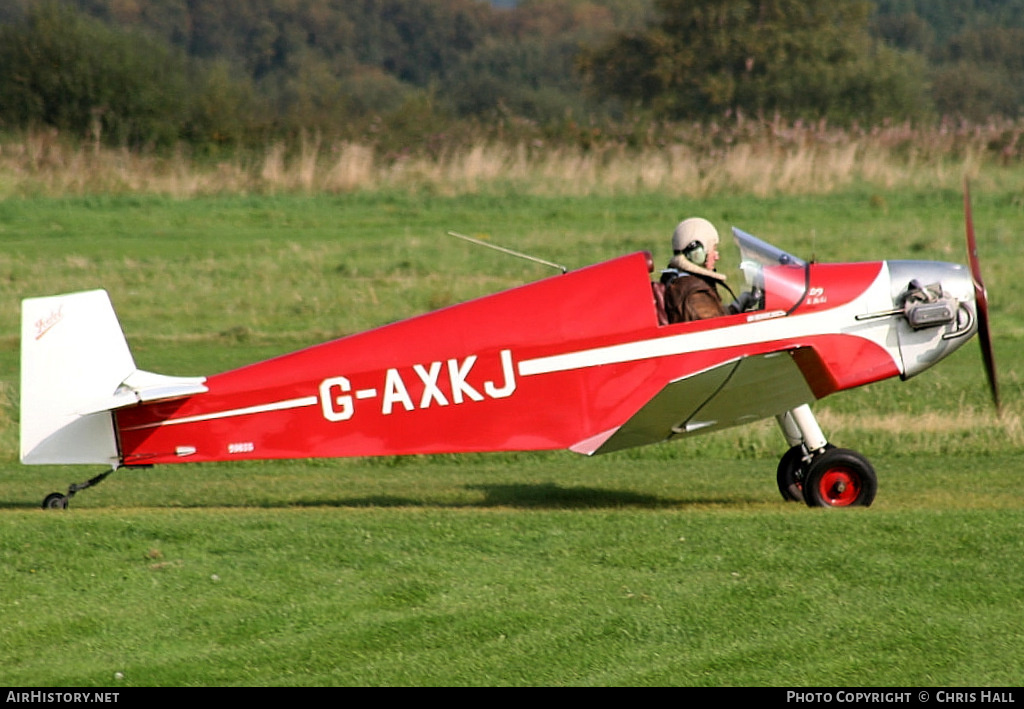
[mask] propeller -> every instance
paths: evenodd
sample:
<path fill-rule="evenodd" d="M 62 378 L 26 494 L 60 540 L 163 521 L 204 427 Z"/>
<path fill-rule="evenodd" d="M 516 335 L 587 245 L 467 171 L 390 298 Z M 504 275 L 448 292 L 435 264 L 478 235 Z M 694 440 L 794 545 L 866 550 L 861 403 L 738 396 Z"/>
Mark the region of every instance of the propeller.
<path fill-rule="evenodd" d="M 987 293 L 983 281 L 974 230 L 968 179 L 964 179 L 964 206 L 966 226 L 967 250 L 975 293 L 976 308 L 978 319 L 978 331 L 984 364 L 991 394 L 997 412 L 1001 414 L 1001 405 L 989 324 Z"/>

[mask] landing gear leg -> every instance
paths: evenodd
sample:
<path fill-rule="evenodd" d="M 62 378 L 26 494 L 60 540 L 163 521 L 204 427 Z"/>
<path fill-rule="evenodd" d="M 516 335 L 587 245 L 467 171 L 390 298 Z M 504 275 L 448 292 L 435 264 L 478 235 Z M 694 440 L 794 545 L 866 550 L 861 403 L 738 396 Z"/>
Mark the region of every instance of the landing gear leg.
<path fill-rule="evenodd" d="M 873 468 L 866 458 L 852 450 L 838 449 L 828 443 L 809 407 L 804 405 L 778 416 L 777 420 L 790 447 L 780 461 L 777 472 L 778 488 L 786 501 L 803 501 L 811 507 L 870 506 L 877 491 L 877 478 Z"/>
<path fill-rule="evenodd" d="M 813 453 L 825 449 L 828 443 L 809 406 L 805 404 L 777 417 L 784 434 L 791 446 L 801 444 L 809 451 Z"/>
<path fill-rule="evenodd" d="M 42 509 L 67 509 L 70 500 L 76 493 L 80 491 L 96 485 L 103 481 L 110 473 L 114 472 L 113 468 L 82 483 L 71 484 L 66 495 L 61 493 L 55 492 L 48 495 L 44 498 L 42 505 Z"/>

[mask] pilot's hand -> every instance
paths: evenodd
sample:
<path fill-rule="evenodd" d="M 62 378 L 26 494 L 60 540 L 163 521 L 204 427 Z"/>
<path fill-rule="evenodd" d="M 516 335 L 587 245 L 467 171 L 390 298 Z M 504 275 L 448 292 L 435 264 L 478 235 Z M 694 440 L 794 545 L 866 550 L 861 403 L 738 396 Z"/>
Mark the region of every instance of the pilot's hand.
<path fill-rule="evenodd" d="M 740 313 L 758 309 L 760 306 L 760 293 L 753 291 L 744 291 L 739 294 L 734 302 L 731 306 L 736 313 Z"/>

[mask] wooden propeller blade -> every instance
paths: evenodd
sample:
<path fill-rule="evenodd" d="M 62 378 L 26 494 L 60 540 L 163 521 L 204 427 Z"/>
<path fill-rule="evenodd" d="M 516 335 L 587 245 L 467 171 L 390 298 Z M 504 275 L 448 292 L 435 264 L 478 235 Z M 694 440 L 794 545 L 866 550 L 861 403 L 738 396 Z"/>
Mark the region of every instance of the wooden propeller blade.
<path fill-rule="evenodd" d="M 978 322 L 978 333 L 980 341 L 984 365 L 992 398 L 997 411 L 1001 413 L 1001 405 L 989 323 L 987 292 L 984 285 L 977 248 L 973 220 L 968 180 L 964 179 L 964 203 L 968 257 L 970 266 L 975 293 Z"/>

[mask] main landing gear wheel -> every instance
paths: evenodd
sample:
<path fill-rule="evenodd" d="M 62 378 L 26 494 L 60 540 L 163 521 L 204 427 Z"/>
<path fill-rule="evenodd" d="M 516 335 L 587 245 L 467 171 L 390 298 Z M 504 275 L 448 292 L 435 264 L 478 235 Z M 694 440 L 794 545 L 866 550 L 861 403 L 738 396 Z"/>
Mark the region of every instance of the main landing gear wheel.
<path fill-rule="evenodd" d="M 832 448 L 815 457 L 808 467 L 802 488 L 805 502 L 809 507 L 828 507 L 869 506 L 873 501 L 877 491 L 877 477 L 873 468 L 866 458 L 852 450 Z"/>
<path fill-rule="evenodd" d="M 779 490 L 784 500 L 789 501 L 804 501 L 803 491 L 804 459 L 809 455 L 802 444 L 793 446 L 782 457 L 777 468 L 777 481 Z"/>
<path fill-rule="evenodd" d="M 784 500 L 788 502 L 805 502 L 803 488 L 811 457 L 804 445 L 800 444 L 792 447 L 784 454 L 780 460 L 777 471 L 777 482 L 779 490 Z M 831 444 L 826 444 L 825 450 L 831 450 L 835 446 Z"/>

